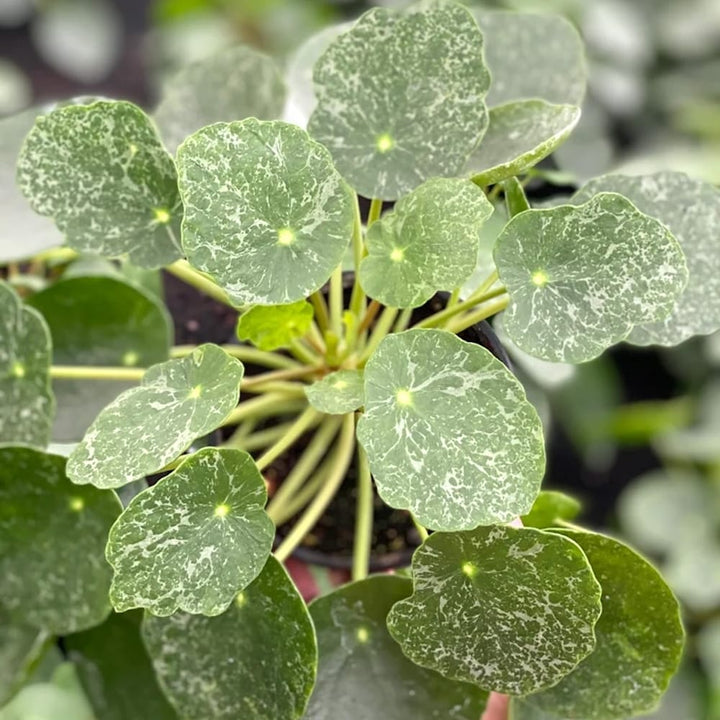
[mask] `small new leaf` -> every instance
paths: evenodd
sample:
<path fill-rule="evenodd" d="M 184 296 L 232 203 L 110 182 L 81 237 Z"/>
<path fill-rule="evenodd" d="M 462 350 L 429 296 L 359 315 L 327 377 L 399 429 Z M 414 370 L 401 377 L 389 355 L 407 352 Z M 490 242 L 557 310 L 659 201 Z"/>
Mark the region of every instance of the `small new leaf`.
<path fill-rule="evenodd" d="M 571 521 L 576 518 L 582 508 L 579 501 L 563 493 L 555 491 L 541 491 L 528 514 L 521 517 L 523 525 L 527 527 L 533 527 L 541 529 L 558 526 L 558 521 Z"/>
<path fill-rule="evenodd" d="M 310 328 L 314 314 L 312 305 L 303 300 L 288 305 L 260 306 L 253 307 L 240 316 L 237 327 L 237 335 L 240 340 L 247 341 L 262 350 L 271 351 L 276 349 L 289 347 L 293 340 L 303 337 Z"/>
<path fill-rule="evenodd" d="M 343 414 L 355 411 L 364 404 L 363 374 L 360 370 L 347 369 L 330 373 L 320 380 L 305 388 L 305 393 L 310 404 L 321 412 L 329 414 Z"/>

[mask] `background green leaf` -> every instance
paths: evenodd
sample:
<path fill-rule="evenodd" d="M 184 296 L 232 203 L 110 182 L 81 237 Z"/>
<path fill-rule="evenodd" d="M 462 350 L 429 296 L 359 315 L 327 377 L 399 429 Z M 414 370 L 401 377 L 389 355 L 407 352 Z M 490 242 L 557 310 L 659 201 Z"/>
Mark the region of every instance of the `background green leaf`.
<path fill-rule="evenodd" d="M 541 491 L 528 514 L 522 516 L 523 526 L 541 528 L 556 527 L 559 520 L 572 521 L 578 515 L 581 509 L 581 503 L 574 498 L 557 491 Z"/>
<path fill-rule="evenodd" d="M 301 300 L 287 305 L 259 306 L 251 308 L 240 316 L 237 327 L 237 335 L 240 340 L 250 342 L 260 349 L 269 351 L 290 346 L 293 340 L 303 337 L 311 326 L 314 314 L 312 305 L 305 300 Z"/>

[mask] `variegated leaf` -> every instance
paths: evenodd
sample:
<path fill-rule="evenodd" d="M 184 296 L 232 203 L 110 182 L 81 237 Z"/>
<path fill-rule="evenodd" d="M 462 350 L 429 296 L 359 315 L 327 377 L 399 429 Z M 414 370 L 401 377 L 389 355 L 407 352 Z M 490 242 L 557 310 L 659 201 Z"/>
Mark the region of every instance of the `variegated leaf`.
<path fill-rule="evenodd" d="M 329 414 L 343 414 L 355 411 L 364 404 L 363 376 L 362 371 L 358 370 L 345 369 L 330 373 L 320 380 L 305 388 L 305 392 L 311 405 L 321 412 Z"/>

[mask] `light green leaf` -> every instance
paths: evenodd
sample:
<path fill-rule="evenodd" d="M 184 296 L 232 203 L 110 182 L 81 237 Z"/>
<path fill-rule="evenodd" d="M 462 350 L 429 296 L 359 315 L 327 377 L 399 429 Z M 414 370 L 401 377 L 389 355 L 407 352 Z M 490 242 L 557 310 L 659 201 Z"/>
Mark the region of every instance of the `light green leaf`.
<path fill-rule="evenodd" d="M 167 147 L 174 152 L 185 138 L 201 128 L 217 122 L 228 122 L 253 117 L 260 119 L 275 119 L 282 114 L 286 91 L 285 85 L 275 62 L 272 58 L 246 45 L 237 45 L 183 67 L 164 87 L 160 101 L 153 116 Z"/>
<path fill-rule="evenodd" d="M 540 100 L 525 100 L 511 102 L 491 109 L 489 113 L 489 127 L 480 144 L 470 158 L 466 167 L 466 173 L 472 176 L 474 182 L 481 186 L 492 184 L 525 172 L 546 157 L 565 141 L 580 119 L 580 108 L 573 105 L 553 105 Z"/>
<path fill-rule="evenodd" d="M 557 526 L 559 520 L 572 521 L 580 513 L 581 505 L 579 501 L 561 492 L 555 491 L 541 491 L 528 514 L 522 516 L 523 525 L 542 529 Z"/>
<path fill-rule="evenodd" d="M 46 454 L 30 448 L 5 446 L 0 449 L 0 577 L 0 601 L 15 621 L 43 628 L 57 634 L 74 632 L 101 623 L 109 611 L 108 593 L 112 572 L 103 557 L 108 530 L 121 511 L 120 503 L 114 493 L 72 484 L 65 475 L 65 458 Z"/>
<path fill-rule="evenodd" d="M 689 280 L 672 313 L 664 319 L 657 322 L 636 326 L 626 340 L 636 345 L 676 345 L 694 335 L 705 335 L 720 329 L 720 252 L 717 247 L 720 234 L 720 191 L 708 183 L 693 179 L 681 172 L 661 172 L 638 177 L 611 175 L 596 179 L 583 186 L 573 198 L 573 202 L 582 202 L 599 192 L 617 192 L 629 198 L 641 211 L 663 223 L 674 235 L 686 256 L 689 273 Z"/>
<path fill-rule="evenodd" d="M 607 347 L 627 337 L 634 325 L 663 318 L 672 310 L 687 281 L 687 269 L 680 245 L 661 223 L 639 212 L 631 202 L 616 193 L 601 193 L 580 206 L 564 205 L 549 209 L 525 211 L 514 217 L 499 236 L 493 253 L 501 279 L 510 294 L 511 302 L 503 317 L 505 330 L 522 351 L 550 361 L 583 362 L 598 356 Z"/>
<path fill-rule="evenodd" d="M 503 11 L 486 11 L 475 8 L 474 13 L 486 40 L 485 55 L 492 78 L 492 82 L 487 101 L 491 107 L 517 100 L 538 98 L 550 103 L 580 105 L 585 92 L 587 70 L 584 55 L 583 43 L 576 29 L 570 22 L 560 15 Z"/>
<path fill-rule="evenodd" d="M 231 449 L 205 448 L 193 454 L 171 474 L 135 497 L 111 529 L 105 556 L 115 571 L 109 597 L 116 611 L 122 612 L 135 607 L 146 608 L 155 615 L 166 616 L 180 610 L 194 614 L 217 615 L 225 611 L 235 596 L 259 575 L 271 551 L 274 537 L 274 525 L 264 510 L 267 494 L 264 479 L 247 452 Z"/>
<path fill-rule="evenodd" d="M 389 506 L 411 510 L 422 524 L 433 529 L 450 530 L 470 529 L 479 525 L 508 521 L 530 509 L 537 494 L 544 471 L 545 457 L 541 423 L 534 408 L 527 401 L 521 385 L 489 351 L 442 330 L 413 330 L 387 336 L 365 367 L 365 412 L 358 422 L 357 435 L 366 452 L 381 497 Z"/>
<path fill-rule="evenodd" d="M 334 40 L 315 65 L 314 80 L 318 103 L 308 125 L 309 132 L 329 149 L 340 172 L 361 195 L 389 200 L 397 199 L 429 178 L 459 174 L 487 127 L 487 112 L 483 99 L 491 82 L 483 57 L 483 37 L 467 9 L 454 4 L 421 3 L 401 12 L 376 7 L 365 13 L 351 29 Z"/>
<path fill-rule="evenodd" d="M 178 150 L 179 183 L 186 211 L 182 229 L 183 245 L 190 261 L 195 267 L 210 274 L 238 304 L 287 304 L 304 298 L 321 287 L 340 263 L 351 238 L 354 219 L 354 203 L 351 190 L 333 167 L 329 153 L 299 128 L 280 121 L 262 122 L 251 118 L 241 122 L 214 125 L 199 131 L 186 140 Z"/>
<path fill-rule="evenodd" d="M 212 617 L 178 613 L 164 619 L 146 614 L 143 624 L 143 636 L 161 685 L 182 718 L 212 718 L 218 720 L 294 720 L 302 716 L 315 679 L 317 664 L 317 646 L 313 626 L 305 604 L 281 564 L 271 556 L 259 577 L 240 594 L 224 614 Z"/>
<path fill-rule="evenodd" d="M 600 615 L 600 587 L 584 554 L 575 543 L 559 536 L 533 529 L 492 526 L 461 533 L 433 533 L 413 556 L 414 593 L 411 597 L 396 604 L 388 615 L 388 628 L 407 656 L 415 663 L 438 671 L 447 677 L 474 683 L 486 689 L 509 694 L 527 694 L 555 684 L 593 650 L 595 639 L 593 629 Z"/>
<path fill-rule="evenodd" d="M 403 308 L 421 306 L 439 290 L 449 290 L 463 283 L 469 278 L 476 263 L 482 225 L 492 215 L 493 207 L 479 188 L 468 180 L 435 178 L 428 181 L 397 202 L 394 209 L 372 225 L 367 234 L 368 256 L 364 258 L 360 266 L 360 282 L 366 293 L 386 305 Z"/>
<path fill-rule="evenodd" d="M 602 613 L 595 629 L 597 644 L 591 655 L 580 663 L 575 670 L 553 687 L 526 699 L 529 703 L 561 717 L 581 717 L 587 720 L 609 720 L 634 716 L 654 708 L 680 663 L 684 639 L 678 604 L 660 575 L 648 562 L 627 546 L 611 538 L 585 531 L 555 530 L 553 532 L 574 540 L 585 553 L 602 588 Z"/>
<path fill-rule="evenodd" d="M 163 306 L 149 294 L 117 277 L 69 277 L 30 297 L 28 303 L 42 314 L 49 327 L 52 338 L 54 364 L 61 365 L 146 367 L 167 359 L 172 339 L 171 319 Z M 57 401 L 57 413 L 52 435 L 55 441 L 70 442 L 79 440 L 99 412 L 132 384 L 120 382 L 100 382 L 96 380 L 54 380 L 53 387 Z"/>
<path fill-rule="evenodd" d="M 330 373 L 320 380 L 305 388 L 305 393 L 311 405 L 321 412 L 329 414 L 343 414 L 355 411 L 364 405 L 363 373 L 359 370 L 346 369 Z"/>
<path fill-rule="evenodd" d="M 243 373 L 243 365 L 216 345 L 206 344 L 197 348 L 188 356 L 155 365 L 147 371 L 140 386 L 127 390 L 101 412 L 68 459 L 67 473 L 72 481 L 80 484 L 91 483 L 97 487 L 114 488 L 158 471 L 181 454 L 195 439 L 217 428 L 236 405 Z"/>
<path fill-rule="evenodd" d="M 20 442 L 44 447 L 49 440 L 55 408 L 55 400 L 50 386 L 49 371 L 52 350 L 49 330 L 41 315 L 36 310 L 26 307 L 12 289 L 0 281 L 0 443 Z"/>
<path fill-rule="evenodd" d="M 133 263 L 145 267 L 159 267 L 180 258 L 181 252 L 172 232 L 178 227 L 182 211 L 172 159 L 163 147 L 152 123 L 139 107 L 124 101 L 101 101 L 86 105 L 75 105 L 58 108 L 37 119 L 21 150 L 18 165 L 18 183 L 36 212 L 53 218 L 70 246 L 77 250 L 111 256 L 129 255 Z"/>
<path fill-rule="evenodd" d="M 69 636 L 63 641 L 69 658 L 76 666 L 80 681 L 94 710 L 97 720 L 138 720 L 143 717 L 152 720 L 177 720 L 177 716 L 160 689 L 140 634 L 141 612 L 128 612 L 121 615 L 112 613 L 103 624 L 85 632 Z"/>
<path fill-rule="evenodd" d="M 289 347 L 293 340 L 303 337 L 308 331 L 312 323 L 314 314 L 312 305 L 303 300 L 288 305 L 258 306 L 251 308 L 240 316 L 237 327 L 237 336 L 242 341 L 248 341 L 262 350 L 272 351 L 276 349 Z"/>
<path fill-rule="evenodd" d="M 407 597 L 413 591 L 410 579 L 385 575 L 372 577 L 345 586 L 312 602 L 310 611 L 318 637 L 319 657 L 318 679 L 304 720 L 335 720 L 340 717 L 355 720 L 404 720 L 409 717 L 419 720 L 478 720 L 487 702 L 487 693 L 471 685 L 446 679 L 434 671 L 422 668 L 406 658 L 387 630 L 386 617 L 394 603 Z M 378 678 L 388 678 L 390 682 L 378 682 Z"/>

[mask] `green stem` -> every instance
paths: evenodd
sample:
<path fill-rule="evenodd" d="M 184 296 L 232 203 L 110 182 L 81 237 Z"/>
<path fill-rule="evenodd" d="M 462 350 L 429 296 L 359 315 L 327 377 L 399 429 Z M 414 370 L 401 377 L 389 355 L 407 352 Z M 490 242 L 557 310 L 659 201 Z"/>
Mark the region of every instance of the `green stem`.
<path fill-rule="evenodd" d="M 245 389 L 264 384 L 271 381 L 300 379 L 308 377 L 320 370 L 320 366 L 301 366 L 291 368 L 281 369 L 274 371 L 251 376 L 243 380 L 242 387 Z"/>
<path fill-rule="evenodd" d="M 50 376 L 55 379 L 70 379 L 124 381 L 140 381 L 146 372 L 146 368 L 123 367 L 81 366 L 71 366 L 53 365 L 50 369 Z"/>
<path fill-rule="evenodd" d="M 265 394 L 269 393 L 280 394 L 288 398 L 304 398 L 306 384 L 298 382 L 284 381 L 270 381 L 260 384 L 254 384 L 248 387 L 241 383 L 241 391 L 253 394 Z"/>
<path fill-rule="evenodd" d="M 337 338 L 341 339 L 343 335 L 343 326 L 342 321 L 344 309 L 343 296 L 343 288 L 342 265 L 339 265 L 333 273 L 330 280 L 329 296 L 330 304 L 330 328 Z"/>
<path fill-rule="evenodd" d="M 256 462 L 257 467 L 261 472 L 291 447 L 311 428 L 320 420 L 322 414 L 309 405 L 291 426 L 286 433 L 265 452 Z"/>
<path fill-rule="evenodd" d="M 522 212 L 530 209 L 530 206 L 521 183 L 515 176 L 503 182 L 503 187 L 508 215 L 511 218 Z"/>
<path fill-rule="evenodd" d="M 352 240 L 354 272 L 354 281 L 350 303 L 350 310 L 358 319 L 364 311 L 365 297 L 359 282 L 359 274 L 360 264 L 366 251 L 363 240 L 362 229 L 362 222 L 360 214 L 359 203 L 357 195 L 355 195 L 355 200 L 354 211 L 355 217 Z"/>
<path fill-rule="evenodd" d="M 377 198 L 372 198 L 370 206 L 366 226 L 367 229 L 369 229 L 373 223 L 379 219 L 381 215 L 382 211 L 383 201 Z"/>
<path fill-rule="evenodd" d="M 280 524 L 293 514 L 286 515 L 289 503 L 297 491 L 316 468 L 337 433 L 341 422 L 341 418 L 332 416 L 322 422 L 322 423 L 303 453 L 270 501 L 267 508 L 267 513 L 276 524 Z"/>
<path fill-rule="evenodd" d="M 413 308 L 404 308 L 400 313 L 397 319 L 393 328 L 392 332 L 397 333 L 402 332 L 407 329 L 410 323 L 412 318 Z"/>
<path fill-rule="evenodd" d="M 358 327 L 358 332 L 361 333 L 368 329 L 372 324 L 380 310 L 382 306 L 378 300 L 372 300 L 369 305 Z"/>
<path fill-rule="evenodd" d="M 447 325 L 446 329 L 456 334 L 500 312 L 506 308 L 509 302 L 509 298 L 506 293 L 499 297 L 484 304 L 472 312 L 457 318 Z"/>
<path fill-rule="evenodd" d="M 248 400 L 243 402 L 234 409 L 228 416 L 223 423 L 224 426 L 237 424 L 248 418 L 264 417 L 289 413 L 307 405 L 305 400 L 300 401 L 280 394 L 272 393 Z"/>
<path fill-rule="evenodd" d="M 225 291 L 212 280 L 196 270 L 185 260 L 181 259 L 171 264 L 165 268 L 166 270 L 180 279 L 187 284 L 194 287 L 215 300 L 237 310 L 237 308 L 230 300 Z"/>
<path fill-rule="evenodd" d="M 306 365 L 315 366 L 319 365 L 320 358 L 316 353 L 309 348 L 300 340 L 292 340 L 289 348 L 291 353 L 299 360 Z"/>
<path fill-rule="evenodd" d="M 282 423 L 282 424 L 263 429 L 250 434 L 246 434 L 238 439 L 230 438 L 224 444 L 225 447 L 233 447 L 244 450 L 249 453 L 258 450 L 266 448 L 283 436 L 292 426 L 292 422 Z"/>
<path fill-rule="evenodd" d="M 42 252 L 33 257 L 34 262 L 59 264 L 69 262 L 78 257 L 77 251 L 65 246 L 52 248 Z"/>
<path fill-rule="evenodd" d="M 453 290 L 447 302 L 446 307 L 451 308 L 459 302 L 461 289 L 460 287 L 453 288 Z"/>
<path fill-rule="evenodd" d="M 364 364 L 374 352 L 379 344 L 390 331 L 398 313 L 398 308 L 386 307 L 381 314 L 374 327 L 367 344 L 362 353 L 358 365 Z"/>
<path fill-rule="evenodd" d="M 560 518 L 553 518 L 553 525 L 577 531 L 583 532 L 587 532 L 587 530 L 581 526 L 578 525 Z"/>
<path fill-rule="evenodd" d="M 320 291 L 316 291 L 309 298 L 314 310 L 314 315 L 322 332 L 326 331 L 329 327 L 329 317 L 327 304 L 324 297 Z"/>
<path fill-rule="evenodd" d="M 320 489 L 324 484 L 332 468 L 335 455 L 331 455 L 326 458 L 314 472 L 310 478 L 302 486 L 275 514 L 274 521 L 277 526 L 281 525 L 289 520 L 297 514 L 316 496 Z"/>
<path fill-rule="evenodd" d="M 299 368 L 303 366 L 295 360 L 273 352 L 263 351 L 250 346 L 240 345 L 221 345 L 220 347 L 228 354 L 246 363 L 281 369 L 286 368 Z M 184 345 L 172 347 L 170 357 L 183 357 L 192 353 L 198 347 L 193 345 Z"/>
<path fill-rule="evenodd" d="M 418 521 L 414 514 L 410 513 L 411 518 L 414 525 L 419 535 L 422 543 L 430 536 L 427 529 Z"/>
<path fill-rule="evenodd" d="M 373 519 L 373 513 L 374 505 L 371 473 L 364 450 L 358 444 L 357 498 L 353 552 L 352 581 L 364 579 L 368 575 L 372 541 Z"/>
<path fill-rule="evenodd" d="M 275 557 L 281 562 L 287 559 L 294 550 L 302 541 L 306 535 L 315 525 L 325 511 L 342 484 L 351 461 L 355 445 L 355 418 L 352 412 L 343 417 L 341 434 L 334 454 L 332 467 L 321 489 L 275 552 Z"/>

